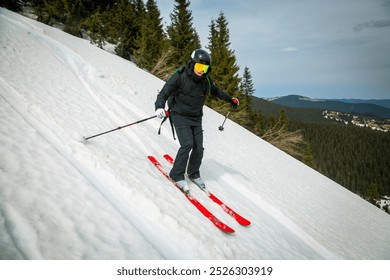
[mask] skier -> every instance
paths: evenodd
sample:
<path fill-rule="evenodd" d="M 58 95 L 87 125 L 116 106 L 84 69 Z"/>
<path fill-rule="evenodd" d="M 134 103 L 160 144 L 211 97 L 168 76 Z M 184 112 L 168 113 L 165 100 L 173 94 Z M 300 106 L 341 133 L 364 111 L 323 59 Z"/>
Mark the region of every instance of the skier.
<path fill-rule="evenodd" d="M 203 108 L 207 95 L 215 96 L 230 103 L 234 109 L 239 105 L 238 99 L 231 97 L 216 86 L 212 81 L 208 75 L 211 70 L 211 58 L 208 52 L 202 49 L 197 49 L 192 52 L 191 56 L 186 65 L 178 69 L 169 79 L 158 94 L 155 104 L 156 116 L 161 119 L 166 118 L 165 103 L 168 101 L 171 119 L 176 131 L 180 146 L 175 159 L 173 167 L 168 175 L 180 188 L 185 193 L 189 194 L 189 188 L 185 180 L 185 172 L 187 171 L 188 178 L 201 188 L 205 188 L 205 184 L 200 175 L 199 171 L 203 155 L 203 133 L 202 124 Z"/>

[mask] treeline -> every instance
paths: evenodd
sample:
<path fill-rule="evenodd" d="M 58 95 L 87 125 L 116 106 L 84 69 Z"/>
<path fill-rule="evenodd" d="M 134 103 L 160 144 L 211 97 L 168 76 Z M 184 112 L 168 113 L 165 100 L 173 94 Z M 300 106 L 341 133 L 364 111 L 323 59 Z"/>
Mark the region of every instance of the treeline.
<path fill-rule="evenodd" d="M 321 173 L 337 182 L 353 192 L 358 194 L 371 202 L 379 200 L 380 196 L 390 196 L 390 134 L 373 130 L 369 128 L 363 128 L 332 123 L 312 123 L 306 122 L 290 121 L 290 128 L 293 130 L 301 130 L 312 151 L 312 158 L 311 165 Z"/>

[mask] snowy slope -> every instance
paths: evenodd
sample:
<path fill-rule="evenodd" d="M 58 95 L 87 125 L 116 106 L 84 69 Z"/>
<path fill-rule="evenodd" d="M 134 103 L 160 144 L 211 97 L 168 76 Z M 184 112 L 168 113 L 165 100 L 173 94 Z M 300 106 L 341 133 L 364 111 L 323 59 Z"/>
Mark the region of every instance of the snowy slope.
<path fill-rule="evenodd" d="M 161 157 L 165 152 L 174 156 L 178 148 L 178 141 L 173 141 L 169 125 L 165 124 L 160 135 L 156 135 L 160 122 L 155 119 L 92 139 L 86 144 L 81 141 L 83 136 L 88 136 L 124 125 L 153 115 L 156 95 L 163 82 L 127 61 L 91 45 L 85 41 L 6 10 L 0 9 L 0 215 L 0 259 L 390 259 L 390 216 L 352 193 L 230 121 L 226 121 L 224 133 L 217 130 L 224 117 L 205 107 L 204 114 L 205 155 L 201 171 L 210 190 L 235 210 L 252 221 L 252 225 L 247 228 L 240 226 L 194 186 L 192 190 L 195 196 L 220 219 L 237 231 L 231 235 L 223 234 L 198 212 L 147 160 L 147 155 L 155 155 L 168 170 L 169 166 Z"/>

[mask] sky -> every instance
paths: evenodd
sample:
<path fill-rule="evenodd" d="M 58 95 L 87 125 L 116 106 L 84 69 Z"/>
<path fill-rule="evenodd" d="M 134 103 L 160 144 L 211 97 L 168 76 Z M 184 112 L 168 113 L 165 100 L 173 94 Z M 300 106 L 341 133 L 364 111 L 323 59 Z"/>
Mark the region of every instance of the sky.
<path fill-rule="evenodd" d="M 276 1 L 260 0 L 192 0 L 189 8 L 192 12 L 193 24 L 199 34 L 203 48 L 207 45 L 211 20 L 218 18 L 220 11 L 224 13 L 229 25 L 231 49 L 235 51 L 241 75 L 245 66 L 249 67 L 255 87 L 255 97 L 272 97 L 296 94 L 314 98 L 341 98 L 390 99 L 390 0 L 280 0 Z M 170 15 L 174 8 L 174 0 L 157 0 L 163 22 L 170 23 Z"/>

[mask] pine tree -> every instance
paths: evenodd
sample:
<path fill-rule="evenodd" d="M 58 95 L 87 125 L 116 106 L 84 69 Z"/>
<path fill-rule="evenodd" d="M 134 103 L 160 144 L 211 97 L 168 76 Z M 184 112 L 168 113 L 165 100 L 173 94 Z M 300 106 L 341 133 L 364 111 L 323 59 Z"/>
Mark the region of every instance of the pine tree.
<path fill-rule="evenodd" d="M 37 16 L 37 20 L 49 25 L 54 25 L 62 22 L 64 31 L 73 35 L 81 37 L 81 22 L 89 16 L 89 11 L 85 5 L 90 3 L 88 1 L 76 0 L 73 1 L 69 0 L 54 0 L 50 1 L 36 0 L 32 0 L 28 2 L 30 2 Z"/>
<path fill-rule="evenodd" d="M 316 167 L 316 166 L 313 155 L 311 145 L 308 143 L 307 142 L 303 157 L 302 162 L 311 167 L 315 169 Z"/>
<path fill-rule="evenodd" d="M 168 26 L 167 31 L 169 37 L 170 43 L 173 48 L 172 60 L 172 64 L 176 67 L 186 64 L 191 54 L 195 49 L 200 48 L 200 41 L 199 36 L 195 29 L 192 25 L 192 12 L 188 9 L 191 1 L 185 0 L 175 0 L 176 4 L 175 3 L 174 9 L 170 16 L 171 20 L 171 24 Z"/>
<path fill-rule="evenodd" d="M 250 72 L 248 67 L 245 67 L 244 74 L 240 83 L 239 88 L 240 97 L 239 102 L 240 100 L 240 106 L 235 110 L 235 114 L 232 117 L 232 119 L 249 130 L 254 132 L 254 128 L 258 119 L 256 115 L 259 113 L 254 112 L 252 108 L 252 96 L 254 92 L 253 82 L 251 76 Z"/>
<path fill-rule="evenodd" d="M 241 80 L 238 75 L 239 67 L 236 63 L 236 58 L 233 50 L 230 49 L 230 37 L 227 19 L 222 11 L 216 21 L 212 20 L 210 27 L 210 33 L 208 49 L 210 49 L 212 61 L 212 70 L 210 74 L 216 84 L 225 92 L 240 99 L 241 92 L 239 86 Z M 209 104 L 214 107 L 223 104 L 214 100 Z"/>
<path fill-rule="evenodd" d="M 19 1 L 11 0 L 3 0 L 2 2 L 1 0 L 0 6 L 16 12 L 18 12 L 22 10 L 22 6 L 20 2 Z"/>
<path fill-rule="evenodd" d="M 81 23 L 82 19 L 86 16 L 87 12 L 81 0 L 76 0 L 74 1 L 63 1 L 65 10 L 65 19 L 64 32 L 66 32 L 73 35 L 81 37 Z"/>
<path fill-rule="evenodd" d="M 376 205 L 378 201 L 380 198 L 380 196 L 377 185 L 375 183 L 371 183 L 365 193 L 364 196 L 365 199 L 375 205 Z"/>
<path fill-rule="evenodd" d="M 162 19 L 155 0 L 148 0 L 146 4 L 146 11 L 145 15 L 142 20 L 141 25 L 140 33 L 135 42 L 134 54 L 136 58 L 137 64 L 139 67 L 144 68 L 148 70 L 152 70 L 161 56 L 166 44 L 166 40 L 161 21 Z"/>
<path fill-rule="evenodd" d="M 243 76 L 241 81 L 240 86 L 244 100 L 241 101 L 241 106 L 244 107 L 245 111 L 250 112 L 252 111 L 252 97 L 255 91 L 254 88 L 252 77 L 248 67 L 246 66 L 244 70 Z"/>
<path fill-rule="evenodd" d="M 133 50 L 135 49 L 135 40 L 139 34 L 141 27 L 141 23 L 144 12 L 143 8 L 139 11 L 133 3 L 127 0 L 119 0 L 110 10 L 111 19 L 109 36 L 115 39 L 117 45 L 115 49 L 116 54 L 126 59 L 130 60 L 133 54 Z"/>
<path fill-rule="evenodd" d="M 39 0 L 32 0 L 31 3 L 35 13 L 37 17 L 37 20 L 44 23 L 48 25 L 52 25 L 56 23 L 57 22 L 65 23 L 65 18 L 64 16 L 66 13 L 64 5 L 64 2 L 60 0 L 55 0 L 48 2 L 49 1 Z"/>
<path fill-rule="evenodd" d="M 278 124 L 283 130 L 287 131 L 289 127 L 289 121 L 287 116 L 286 111 L 285 109 L 281 109 L 279 115 L 278 120 Z"/>
<path fill-rule="evenodd" d="M 104 13 L 99 12 L 101 11 L 96 11 L 82 23 L 82 27 L 88 30 L 88 34 L 90 38 L 90 42 L 97 45 L 98 47 L 103 48 L 103 47 L 106 43 L 107 37 L 108 37 L 107 30 L 104 20 Z"/>
<path fill-rule="evenodd" d="M 264 133 L 264 118 L 261 112 L 255 112 L 253 111 L 251 115 L 251 129 L 255 135 L 262 136 Z"/>

